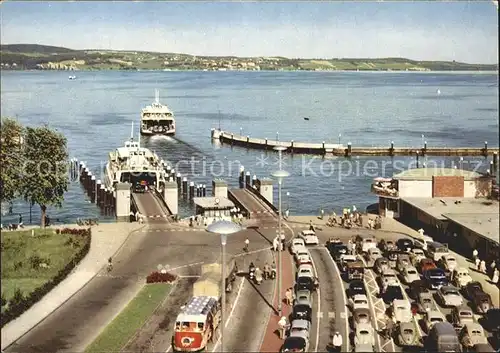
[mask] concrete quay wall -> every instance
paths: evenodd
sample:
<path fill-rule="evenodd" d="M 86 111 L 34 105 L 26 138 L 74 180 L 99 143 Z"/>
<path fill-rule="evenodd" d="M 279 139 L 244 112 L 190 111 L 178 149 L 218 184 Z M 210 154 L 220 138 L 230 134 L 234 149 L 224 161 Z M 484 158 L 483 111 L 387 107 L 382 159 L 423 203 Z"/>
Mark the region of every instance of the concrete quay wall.
<path fill-rule="evenodd" d="M 269 139 L 254 138 L 216 129 L 211 129 L 211 138 L 225 144 L 261 150 L 271 150 L 277 146 L 282 146 L 287 148 L 286 152 L 301 154 L 311 154 L 320 155 L 331 154 L 337 156 L 408 156 L 417 155 L 440 156 L 485 156 L 496 154 L 498 155 L 499 147 L 489 147 L 486 141 L 482 147 L 449 147 L 428 147 L 426 143 L 422 148 L 402 147 L 394 147 L 393 143 L 386 147 L 353 147 L 350 142 L 346 145 L 341 144 L 321 143 L 312 143 L 289 141 L 280 141 Z"/>

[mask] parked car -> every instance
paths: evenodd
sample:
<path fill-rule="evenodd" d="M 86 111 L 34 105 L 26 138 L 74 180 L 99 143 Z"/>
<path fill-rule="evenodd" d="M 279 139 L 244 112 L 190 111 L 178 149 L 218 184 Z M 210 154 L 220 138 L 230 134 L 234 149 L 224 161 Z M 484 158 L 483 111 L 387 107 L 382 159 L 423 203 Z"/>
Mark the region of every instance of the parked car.
<path fill-rule="evenodd" d="M 309 321 L 305 320 L 293 320 L 290 325 L 289 334 L 291 336 L 295 333 L 303 333 L 306 335 L 308 342 L 310 339 L 310 328 L 311 324 Z"/>
<path fill-rule="evenodd" d="M 460 341 L 464 347 L 470 349 L 477 344 L 488 344 L 488 341 L 482 326 L 476 323 L 466 323 L 459 335 Z"/>
<path fill-rule="evenodd" d="M 306 289 L 301 289 L 296 291 L 294 305 L 307 305 L 311 307 L 312 309 L 312 295 L 310 290 Z"/>
<path fill-rule="evenodd" d="M 412 240 L 407 238 L 401 238 L 397 240 L 396 245 L 400 252 L 401 251 L 406 252 L 410 252 L 414 245 Z"/>
<path fill-rule="evenodd" d="M 377 246 L 384 252 L 392 251 L 397 249 L 397 247 L 394 241 L 382 239 Z"/>
<path fill-rule="evenodd" d="M 443 286 L 437 291 L 437 295 L 441 303 L 444 307 L 458 307 L 462 305 L 463 304 L 463 300 L 462 296 L 461 296 L 458 288 L 451 286 Z"/>
<path fill-rule="evenodd" d="M 360 242 L 359 240 L 358 245 L 362 253 L 368 252 L 369 249 L 376 248 L 377 246 L 377 242 L 375 237 L 371 236 L 364 236 L 366 237 L 361 237 Z"/>
<path fill-rule="evenodd" d="M 370 324 L 371 320 L 370 310 L 366 308 L 359 308 L 355 310 L 354 310 L 352 315 L 353 319 L 353 327 L 356 328 L 358 324 Z"/>
<path fill-rule="evenodd" d="M 366 345 L 370 345 L 373 347 L 375 344 L 375 338 L 374 334 L 375 334 L 374 330 L 371 324 L 358 324 L 355 330 L 354 343 L 355 345 L 359 345 L 361 344 Z"/>
<path fill-rule="evenodd" d="M 302 332 L 297 332 L 285 339 L 282 347 L 281 352 L 309 352 L 309 341 L 306 334 Z"/>
<path fill-rule="evenodd" d="M 401 322 L 396 329 L 396 343 L 402 346 L 417 346 L 419 342 L 419 337 L 417 331 L 413 322 Z"/>
<path fill-rule="evenodd" d="M 465 292 L 465 296 L 470 300 L 472 300 L 473 297 L 476 292 L 484 292 L 483 288 L 480 282 L 476 281 L 472 281 L 467 284 L 464 291 Z"/>
<path fill-rule="evenodd" d="M 484 317 L 484 323 L 486 328 L 490 331 L 500 331 L 500 309 L 498 308 L 490 308 L 486 313 Z"/>
<path fill-rule="evenodd" d="M 382 257 L 382 254 L 379 248 L 373 247 L 375 248 L 370 248 L 365 255 L 365 259 L 369 267 L 372 267 L 377 259 Z"/>
<path fill-rule="evenodd" d="M 301 264 L 298 268 L 296 274 L 298 276 L 304 276 L 308 275 L 310 276 L 314 276 L 314 273 L 313 268 L 311 264 Z"/>
<path fill-rule="evenodd" d="M 439 261 L 441 267 L 445 270 L 451 272 L 457 267 L 458 267 L 456 259 L 453 255 L 447 254 L 445 255 L 443 255 Z"/>
<path fill-rule="evenodd" d="M 453 270 L 451 277 L 452 278 L 452 282 L 456 287 L 463 288 L 469 283 L 472 282 L 472 279 L 467 268 L 462 267 L 458 267 Z"/>
<path fill-rule="evenodd" d="M 418 309 L 420 313 L 424 313 L 428 311 L 435 310 L 437 309 L 436 304 L 433 298 L 433 296 L 431 292 L 427 291 L 428 292 L 422 292 L 418 294 L 417 301 L 418 305 Z"/>
<path fill-rule="evenodd" d="M 398 285 L 399 283 L 396 272 L 392 269 L 387 269 L 389 270 L 384 271 L 379 278 L 380 286 L 383 292 L 384 290 L 385 292 L 385 288 L 390 285 Z"/>
<path fill-rule="evenodd" d="M 305 244 L 303 239 L 299 238 L 295 238 L 291 240 L 290 251 L 293 256 L 297 251 L 299 249 L 304 249 L 305 251 Z"/>
<path fill-rule="evenodd" d="M 394 250 L 386 253 L 386 256 L 389 262 L 389 266 L 392 268 L 396 268 L 396 264 L 397 256 L 400 252 L 396 250 Z"/>
<path fill-rule="evenodd" d="M 454 328 L 450 323 L 444 321 L 442 322 L 436 322 L 432 327 L 426 339 L 425 346 L 426 350 L 432 352 L 462 352 L 461 345 L 456 332 Z"/>
<path fill-rule="evenodd" d="M 478 291 L 473 293 L 471 300 L 475 309 L 477 313 L 482 314 L 486 314 L 488 310 L 489 310 L 494 307 L 493 306 L 492 301 L 490 295 L 484 292 L 480 292 Z"/>
<path fill-rule="evenodd" d="M 347 264 L 350 263 L 358 262 L 359 260 L 356 255 L 346 254 L 340 256 L 339 264 L 339 268 L 341 272 L 345 272 L 347 268 Z"/>
<path fill-rule="evenodd" d="M 295 252 L 294 257 L 296 261 L 297 263 L 298 261 L 298 259 L 303 256 L 307 256 L 310 257 L 310 254 L 308 250 L 304 247 L 305 248 L 300 248 Z"/>
<path fill-rule="evenodd" d="M 418 268 L 419 272 L 423 274 L 424 272 L 428 270 L 437 268 L 437 267 L 435 263 L 432 259 L 426 258 L 425 258 L 421 260 L 418 266 Z"/>
<path fill-rule="evenodd" d="M 386 270 L 390 269 L 389 262 L 389 260 L 388 259 L 384 257 L 379 257 L 381 258 L 376 259 L 373 267 L 374 271 L 379 274 L 383 273 Z"/>
<path fill-rule="evenodd" d="M 404 268 L 411 265 L 411 263 L 409 255 L 405 253 L 401 253 L 397 255 L 396 268 L 399 272 L 401 272 L 405 269 Z"/>
<path fill-rule="evenodd" d="M 293 306 L 292 317 L 294 319 L 298 319 L 307 320 L 311 322 L 312 320 L 312 307 L 308 304 L 296 304 Z"/>
<path fill-rule="evenodd" d="M 439 322 L 447 322 L 447 321 L 443 313 L 437 309 L 436 310 L 432 310 L 428 311 L 424 314 L 424 327 L 427 333 L 431 331 L 433 325 Z"/>
<path fill-rule="evenodd" d="M 416 281 L 420 280 L 420 276 L 417 271 L 415 267 L 411 266 L 408 266 L 404 268 L 402 272 L 403 279 L 406 284 L 409 284 L 415 281 Z"/>
<path fill-rule="evenodd" d="M 437 289 L 448 284 L 448 281 L 445 273 L 442 269 L 434 268 L 435 269 L 430 269 L 425 271 L 423 275 L 423 277 L 430 289 Z"/>
<path fill-rule="evenodd" d="M 395 299 L 392 303 L 392 309 L 393 317 L 396 322 L 408 322 L 412 321 L 413 317 L 411 310 L 411 306 L 408 300 Z"/>
<path fill-rule="evenodd" d="M 385 303 L 391 303 L 395 300 L 400 299 L 398 300 L 402 300 L 404 299 L 403 290 L 399 284 L 395 285 L 389 285 L 381 295 L 382 298 Z"/>
<path fill-rule="evenodd" d="M 319 241 L 317 236 L 315 232 L 311 230 L 304 230 L 299 233 L 299 237 L 303 239 L 306 246 L 307 245 L 319 245 Z"/>
<path fill-rule="evenodd" d="M 348 293 L 350 297 L 353 297 L 355 295 L 367 295 L 367 292 L 363 281 L 355 280 L 349 283 Z"/>
<path fill-rule="evenodd" d="M 474 323 L 474 315 L 472 310 L 468 307 L 464 305 L 462 306 L 453 308 L 452 312 L 451 313 L 451 318 L 452 324 L 456 327 L 461 329 L 467 323 Z"/>
<path fill-rule="evenodd" d="M 352 309 L 353 311 L 360 308 L 364 308 L 369 309 L 368 300 L 366 295 L 356 295 L 349 299 L 349 305 Z"/>
<path fill-rule="evenodd" d="M 306 289 L 312 292 L 316 290 L 318 285 L 317 281 L 313 278 L 308 276 L 298 276 L 296 280 L 296 291 L 298 291 L 302 289 Z"/>
<path fill-rule="evenodd" d="M 413 248 L 410 253 L 410 258 L 412 263 L 415 268 L 419 264 L 421 260 L 426 258 L 423 250 L 419 248 Z"/>
<path fill-rule="evenodd" d="M 426 281 L 425 281 L 421 279 L 417 281 L 413 281 L 413 282 L 409 284 L 409 296 L 413 299 L 417 300 L 420 293 L 427 292 L 429 292 Z"/>

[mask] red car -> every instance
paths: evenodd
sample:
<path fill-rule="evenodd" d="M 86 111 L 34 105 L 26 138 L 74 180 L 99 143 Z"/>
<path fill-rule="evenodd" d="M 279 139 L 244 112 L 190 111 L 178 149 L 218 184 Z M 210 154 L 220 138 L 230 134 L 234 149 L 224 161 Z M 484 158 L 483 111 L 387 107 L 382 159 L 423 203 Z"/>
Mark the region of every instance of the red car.
<path fill-rule="evenodd" d="M 421 260 L 418 267 L 420 272 L 423 273 L 428 270 L 437 268 L 437 267 L 435 263 L 432 259 L 426 258 Z"/>

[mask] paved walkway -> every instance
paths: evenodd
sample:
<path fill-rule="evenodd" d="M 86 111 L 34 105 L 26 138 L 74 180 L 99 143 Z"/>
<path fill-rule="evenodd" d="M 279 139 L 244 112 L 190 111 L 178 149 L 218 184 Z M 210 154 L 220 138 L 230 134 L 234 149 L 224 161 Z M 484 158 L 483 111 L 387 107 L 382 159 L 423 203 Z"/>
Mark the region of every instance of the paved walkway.
<path fill-rule="evenodd" d="M 266 331 L 261 345 L 260 352 L 279 352 L 283 342 L 279 337 L 279 329 L 278 322 L 280 318 L 277 313 L 273 311 L 270 316 Z M 273 304 L 276 309 L 278 306 L 278 301 L 282 301 L 285 297 L 286 289 L 294 286 L 293 269 L 293 259 L 286 249 L 282 254 L 282 292 L 280 293 L 276 292 Z M 282 302 L 282 315 L 287 317 L 287 322 L 289 322 L 289 316 L 291 313 L 291 306 L 286 305 Z M 278 264 L 278 256 L 276 253 L 276 264 Z"/>
<path fill-rule="evenodd" d="M 75 268 L 71 274 L 47 294 L 38 302 L 16 319 L 12 321 L 2 328 L 1 333 L 1 349 L 4 349 L 38 324 L 76 293 L 94 277 L 107 262 L 108 258 L 113 256 L 121 247 L 131 232 L 138 229 L 143 226 L 136 223 L 107 223 L 92 227 L 92 235 L 91 246 L 89 252 L 86 256 Z M 53 228 L 88 228 L 74 225 L 63 225 Z"/>

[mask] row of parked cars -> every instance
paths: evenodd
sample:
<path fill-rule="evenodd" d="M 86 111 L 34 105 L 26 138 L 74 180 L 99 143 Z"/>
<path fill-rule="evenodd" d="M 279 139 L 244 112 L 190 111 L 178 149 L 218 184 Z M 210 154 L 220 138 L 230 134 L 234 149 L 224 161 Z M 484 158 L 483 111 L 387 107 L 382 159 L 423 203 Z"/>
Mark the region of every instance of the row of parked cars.
<path fill-rule="evenodd" d="M 309 230 L 301 232 L 297 238 L 292 239 L 289 249 L 294 258 L 296 269 L 295 287 L 294 285 L 295 296 L 290 322 L 289 336 L 286 337 L 281 350 L 283 352 L 308 352 L 310 344 L 310 331 L 312 319 L 313 292 L 318 288 L 318 281 L 313 270 L 311 255 L 306 245 L 318 245 L 317 237 L 314 232 Z"/>
<path fill-rule="evenodd" d="M 472 302 L 476 313 L 485 315 L 484 321 L 497 333 L 500 324 L 499 309 L 493 308 L 490 296 L 483 289 L 480 283 L 473 281 L 467 269 L 458 266 L 456 259 L 448 250 L 445 245 L 430 241 L 425 244 L 406 239 L 401 239 L 397 241 L 383 240 L 377 244 L 373 237 L 365 238 L 357 236 L 356 244 L 368 267 L 372 267 L 376 273 L 381 296 L 390 307 L 393 319 L 397 324 L 395 334 L 396 344 L 411 346 L 416 344 L 418 339 L 413 320 L 413 312 L 418 311 L 424 315 L 423 326 L 427 333 L 426 346 L 439 351 L 455 351 L 463 346 L 481 351 L 491 351 L 484 329 L 474 319 L 474 313 L 465 303 L 461 293 Z M 350 304 L 353 311 L 353 321 L 355 325 L 370 317 L 364 284 L 361 280 L 354 280 L 349 285 Z M 327 246 L 333 258 L 341 265 L 347 255 L 347 245 L 330 241 Z M 441 305 L 452 308 L 452 323 L 447 322 L 446 318 L 437 306 L 432 291 L 437 290 L 436 296 Z M 406 299 L 400 281 L 410 286 L 410 296 L 417 302 L 411 303 Z"/>

